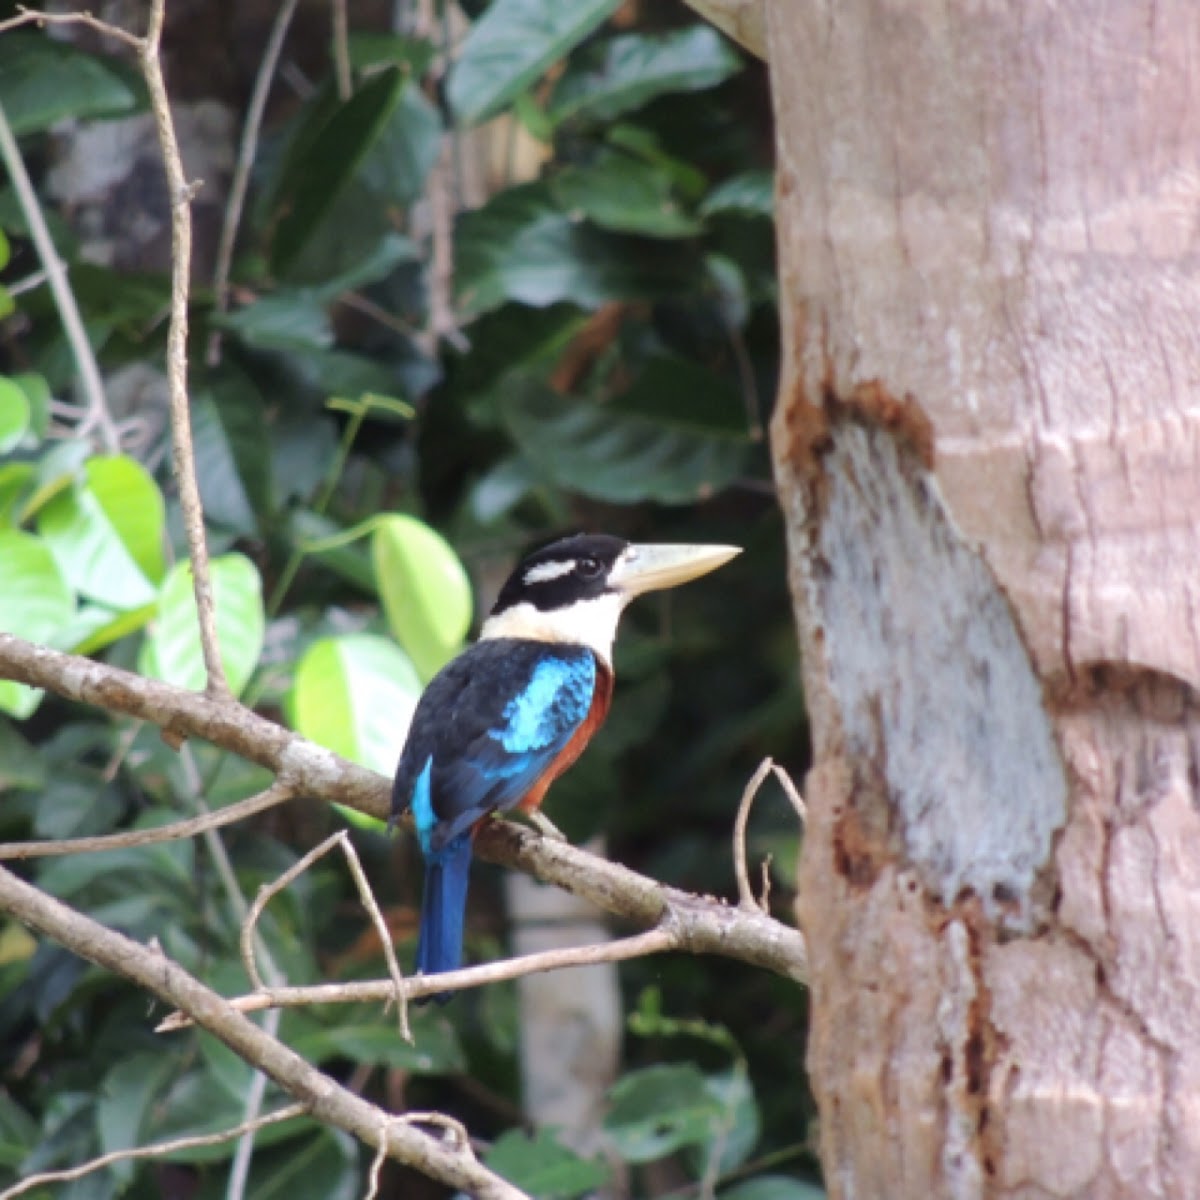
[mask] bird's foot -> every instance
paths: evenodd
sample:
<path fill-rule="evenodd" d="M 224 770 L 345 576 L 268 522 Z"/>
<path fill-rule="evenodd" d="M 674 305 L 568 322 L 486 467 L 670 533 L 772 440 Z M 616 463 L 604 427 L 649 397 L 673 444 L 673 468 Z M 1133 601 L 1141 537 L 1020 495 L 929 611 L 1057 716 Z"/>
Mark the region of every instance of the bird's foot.
<path fill-rule="evenodd" d="M 561 830 L 541 811 L 536 809 L 523 814 L 537 831 L 545 837 L 564 842 L 568 840 Z"/>

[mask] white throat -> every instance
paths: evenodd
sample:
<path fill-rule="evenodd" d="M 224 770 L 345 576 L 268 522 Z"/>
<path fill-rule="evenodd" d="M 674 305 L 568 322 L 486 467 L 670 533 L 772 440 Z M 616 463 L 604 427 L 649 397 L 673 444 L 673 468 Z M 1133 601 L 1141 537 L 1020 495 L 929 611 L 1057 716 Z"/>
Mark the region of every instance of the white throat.
<path fill-rule="evenodd" d="M 543 611 L 528 603 L 522 603 L 485 619 L 479 639 L 512 638 L 588 646 L 611 669 L 612 651 L 619 619 L 629 597 L 613 592 L 578 602 L 568 607 Z"/>

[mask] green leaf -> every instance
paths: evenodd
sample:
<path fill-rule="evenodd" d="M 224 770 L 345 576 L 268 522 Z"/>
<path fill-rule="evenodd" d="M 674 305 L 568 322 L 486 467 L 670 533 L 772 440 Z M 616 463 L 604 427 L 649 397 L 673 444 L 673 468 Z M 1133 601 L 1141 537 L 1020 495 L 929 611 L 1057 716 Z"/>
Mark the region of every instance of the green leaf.
<path fill-rule="evenodd" d="M 8 790 L 39 791 L 44 788 L 47 776 L 47 763 L 33 745 L 24 738 L 8 720 L 0 718 L 0 795 Z"/>
<path fill-rule="evenodd" d="M 30 430 L 39 441 L 45 438 L 49 426 L 51 391 L 44 377 L 37 373 L 27 372 L 14 375 L 10 378 L 24 393 L 30 408 Z"/>
<path fill-rule="evenodd" d="M 372 634 L 354 634 L 320 639 L 311 644 L 297 665 L 286 706 L 291 725 L 302 735 L 355 762 L 390 776 L 394 773 L 406 732 L 423 685 L 407 655 L 387 639 Z"/>
<path fill-rule="evenodd" d="M 595 308 L 608 301 L 632 298 L 646 299 L 694 289 L 698 281 L 697 263 L 676 254 L 656 254 L 642 242 L 635 254 L 627 244 L 576 220 L 558 207 L 545 181 L 510 188 L 459 220 L 456 241 L 456 283 L 460 305 L 472 314 L 484 313 L 511 299 L 539 309 L 565 300 L 583 308 Z"/>
<path fill-rule="evenodd" d="M 97 1132 L 101 1150 L 104 1154 L 129 1149 L 139 1144 L 147 1111 L 164 1083 L 177 1072 L 179 1065 L 171 1054 L 144 1052 L 119 1059 L 106 1074 L 100 1085 L 95 1112 Z M 133 1178 L 135 1163 L 127 1160 L 115 1165 L 116 1175 L 126 1183 Z"/>
<path fill-rule="evenodd" d="M 574 56 L 555 87 L 549 106 L 549 115 L 556 124 L 575 117 L 597 122 L 609 121 L 663 94 L 695 91 L 714 87 L 741 69 L 741 59 L 733 47 L 710 26 L 700 25 L 661 35 L 626 34 L 588 46 L 580 55 Z"/>
<path fill-rule="evenodd" d="M 705 1076 L 692 1064 L 654 1066 L 624 1075 L 610 1091 L 610 1109 L 605 1119 L 605 1129 L 618 1155 L 627 1162 L 639 1163 L 653 1161 L 685 1146 L 705 1143 L 715 1135 L 724 1107 L 707 1089 Z"/>
<path fill-rule="evenodd" d="M 0 230 L 0 270 L 3 270 L 8 265 L 11 255 L 11 249 L 9 240 L 2 228 Z"/>
<path fill-rule="evenodd" d="M 771 218 L 774 211 L 774 176 L 770 170 L 751 170 L 732 177 L 711 191 L 701 205 L 701 212 L 705 215 L 728 212 Z"/>
<path fill-rule="evenodd" d="M 216 627 L 221 659 L 231 689 L 236 696 L 244 689 L 256 665 L 263 645 L 264 616 L 260 577 L 254 564 L 241 554 L 229 554 L 211 560 L 210 568 L 216 613 Z M 187 560 L 173 566 L 160 590 L 155 618 L 137 661 L 141 672 L 187 689 L 202 690 L 206 681 L 190 564 Z"/>
<path fill-rule="evenodd" d="M 672 179 L 665 171 L 651 164 L 634 161 L 623 155 L 608 154 L 590 166 L 568 166 L 555 177 L 552 184 L 557 201 L 567 210 L 581 214 L 603 228 L 661 238 L 694 236 L 702 230 L 702 224 L 683 212 L 672 194 Z"/>
<path fill-rule="evenodd" d="M 513 0 L 493 0 L 484 15 L 473 25 L 448 81 L 447 98 L 460 121 L 468 124 L 493 114 L 536 81 L 544 72 L 593 31 L 619 6 L 620 0 Z"/>
<path fill-rule="evenodd" d="M 261 516 L 271 512 L 271 451 L 262 399 L 257 389 L 244 377 L 234 372 L 224 373 L 193 393 L 192 405 L 193 439 L 200 490 L 206 517 L 214 523 L 241 534 L 258 533 Z"/>
<path fill-rule="evenodd" d="M 523 1191 L 542 1200 L 569 1200 L 595 1190 L 608 1182 L 609 1172 L 602 1163 L 585 1159 L 560 1143 L 551 1130 L 538 1129 L 532 1138 L 520 1129 L 512 1129 L 503 1134 L 493 1145 L 485 1157 L 486 1165 Z"/>
<path fill-rule="evenodd" d="M 17 523 L 22 524 L 29 520 L 48 502 L 73 483 L 91 452 L 91 445 L 82 439 L 57 443 L 42 456 L 37 466 L 32 488 L 24 498 L 16 517 Z"/>
<path fill-rule="evenodd" d="M 0 1166 L 15 1171 L 41 1138 L 38 1125 L 20 1105 L 5 1090 L 0 1092 Z M 15 925 L 9 928 L 20 928 Z"/>
<path fill-rule="evenodd" d="M 86 604 L 81 606 L 72 620 L 62 627 L 55 639 L 56 647 L 81 655 L 88 655 L 143 628 L 155 613 L 155 603 L 149 603 L 142 607 L 122 612 L 99 604 Z"/>
<path fill-rule="evenodd" d="M 720 1200 L 827 1200 L 827 1194 L 824 1189 L 816 1185 L 796 1180 L 786 1176 L 768 1175 L 743 1182 L 727 1189 L 722 1189 L 719 1194 Z"/>
<path fill-rule="evenodd" d="M 667 504 L 690 503 L 709 496 L 732 482 L 744 468 L 747 442 L 720 428 L 689 428 L 681 414 L 634 411 L 624 405 L 605 405 L 559 396 L 537 378 L 515 372 L 497 392 L 497 405 L 505 425 L 522 451 L 560 486 L 605 501 L 625 504 L 651 500 Z"/>
<path fill-rule="evenodd" d="M 466 1061 L 453 1024 L 427 1010 L 412 1013 L 414 1041 L 411 1045 L 398 1037 L 394 1020 L 377 1009 L 359 1016 L 340 1014 L 334 1024 L 299 1035 L 290 1042 L 297 1053 L 314 1062 L 322 1063 L 335 1058 L 418 1074 L 451 1074 L 465 1069 Z"/>
<path fill-rule="evenodd" d="M 16 303 L 14 297 L 7 287 L 0 285 L 0 320 L 6 318 L 14 313 L 16 309 Z"/>
<path fill-rule="evenodd" d="M 0 465 L 0 524 L 14 524 L 25 496 L 33 482 L 36 468 L 33 463 L 23 462 L 15 462 Z"/>
<path fill-rule="evenodd" d="M 139 463 L 124 455 L 90 458 L 84 467 L 84 479 L 79 485 L 54 497 L 38 514 L 38 529 L 53 551 L 68 579 L 78 591 L 108 608 L 121 612 L 143 608 L 153 602 L 165 569 L 163 546 L 165 516 L 163 499 L 153 479 Z"/>
<path fill-rule="evenodd" d="M 0 375 L 0 454 L 8 453 L 21 442 L 29 428 L 31 415 L 29 402 L 22 388 L 9 378 Z"/>
<path fill-rule="evenodd" d="M 0 591 L 0 630 L 34 642 L 45 643 L 52 641 L 56 632 L 71 618 L 75 607 L 75 596 L 49 547 L 40 537 L 17 530 L 0 528 L 0 580 L 4 581 Z M 42 692 L 8 680 L 0 682 L 0 710 L 21 719 L 30 716 L 40 702 Z"/>
<path fill-rule="evenodd" d="M 17 32 L 0 37 L 0 103 L 15 134 L 20 135 L 44 130 L 64 118 L 84 119 L 115 116 L 131 112 L 138 107 L 138 95 L 103 58 L 85 52 L 66 42 L 40 34 Z"/>
<path fill-rule="evenodd" d="M 423 679 L 428 680 L 461 649 L 473 615 L 471 584 L 457 555 L 443 537 L 426 524 L 410 516 L 397 514 L 379 519 L 372 535 L 372 553 L 377 585 L 391 631 L 409 655 Z"/>
<path fill-rule="evenodd" d="M 247 346 L 263 349 L 288 349 L 299 346 L 331 347 L 335 341 L 325 299 L 313 289 L 292 289 L 267 295 L 247 306 L 222 316 L 214 316 L 211 323 L 234 332 Z"/>
<path fill-rule="evenodd" d="M 271 251 L 273 269 L 277 274 L 287 269 L 353 177 L 367 153 L 384 130 L 406 87 L 405 73 L 392 67 L 364 83 L 347 101 L 328 114 L 320 112 L 317 119 L 327 117 L 301 144 L 301 153 L 286 165 L 279 187 L 279 194 L 287 206 L 276 228 Z"/>
<path fill-rule="evenodd" d="M 711 1142 L 692 1148 L 689 1155 L 698 1176 L 704 1175 L 714 1150 L 720 1154 L 717 1177 L 726 1176 L 746 1162 L 758 1142 L 762 1130 L 758 1105 L 744 1064 L 727 1072 L 708 1076 L 705 1085 L 708 1092 L 722 1106 L 723 1114 Z"/>

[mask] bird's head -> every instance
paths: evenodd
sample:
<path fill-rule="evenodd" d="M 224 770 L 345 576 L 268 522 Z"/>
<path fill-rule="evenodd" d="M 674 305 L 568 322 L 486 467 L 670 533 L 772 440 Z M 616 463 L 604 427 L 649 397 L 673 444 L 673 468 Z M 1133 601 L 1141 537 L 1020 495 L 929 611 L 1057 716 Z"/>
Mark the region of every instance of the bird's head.
<path fill-rule="evenodd" d="M 525 557 L 504 585 L 481 633 L 482 638 L 512 637 L 589 646 L 606 662 L 610 662 L 617 624 L 625 605 L 642 593 L 672 587 L 712 571 L 740 553 L 739 547 L 715 545 L 634 544 L 610 535 L 580 534 L 553 542 Z"/>

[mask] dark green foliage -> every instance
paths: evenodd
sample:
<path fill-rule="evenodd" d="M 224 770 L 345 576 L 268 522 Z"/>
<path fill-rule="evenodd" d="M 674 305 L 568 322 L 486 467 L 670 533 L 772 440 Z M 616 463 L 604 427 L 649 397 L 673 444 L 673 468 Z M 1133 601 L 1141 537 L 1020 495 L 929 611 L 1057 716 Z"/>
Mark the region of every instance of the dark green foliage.
<path fill-rule="evenodd" d="M 731 896 L 730 826 L 744 783 L 766 753 L 801 773 L 806 743 L 782 543 L 764 439 L 778 360 L 771 209 L 770 138 L 761 74 L 718 34 L 674 11 L 667 26 L 610 28 L 616 0 L 491 0 L 445 79 L 431 78 L 444 48 L 408 31 L 351 30 L 352 94 L 341 102 L 327 62 L 306 96 L 271 108 L 235 262 L 233 303 L 218 316 L 202 270 L 190 313 L 193 435 L 217 576 L 240 620 L 226 650 L 247 702 L 386 771 L 417 686 L 459 643 L 472 601 L 454 574 L 462 560 L 481 606 L 522 548 L 572 528 L 601 529 L 644 540 L 737 542 L 747 553 L 704 583 L 637 604 L 623 624 L 613 715 L 579 765 L 554 786 L 546 811 L 574 839 L 605 831 L 611 856 L 674 885 Z M 14 567 L 0 596 L 38 596 L 36 636 L 129 667 L 200 681 L 177 562 L 186 557 L 162 414 L 142 399 L 145 435 L 111 468 L 49 401 L 70 400 L 77 370 L 44 287 L 17 294 L 0 395 L 0 550 Z M 804 1200 L 819 1193 L 789 1173 L 813 1172 L 803 1065 L 804 996 L 790 983 L 722 961 L 670 956 L 620 968 L 632 1029 L 605 1128 L 631 1196 L 692 1195 L 707 1174 L 722 1200 Z M 143 995 L 12 924 L 0 922 L 0 1178 L 72 1164 L 112 1149 L 239 1123 L 250 1069 L 212 1040 L 189 1032 L 157 1037 Z M 554 1130 L 521 1127 L 514 988 L 498 986 L 413 1015 L 415 1046 L 399 1039 L 391 1013 L 343 1006 L 285 1012 L 281 1038 L 379 1103 L 443 1108 L 466 1121 L 492 1166 L 538 1197 L 583 1197 L 613 1177 L 613 1160 L 576 1154 Z M 179 755 L 149 729 L 0 683 L 0 838 L 60 838 L 155 826 L 248 796 L 268 783 L 260 769 L 195 743 Z M 67 902 L 162 950 L 228 995 L 246 991 L 229 894 L 211 842 L 198 841 L 25 863 L 26 876 Z M 109 60 L 31 33 L 0 38 L 0 95 L 44 194 L 48 125 L 64 117 L 97 119 L 137 109 L 142 89 Z M 341 862 L 329 858 L 272 900 L 259 930 L 278 966 L 295 982 L 381 977 L 385 969 Z M 541 164 L 498 183 L 479 208 L 455 213 L 449 302 L 457 328 L 432 330 L 430 247 L 428 183 L 447 127 L 469 127 L 497 113 L 542 140 Z M 51 209 L 51 226 L 104 371 L 161 364 L 168 282 L 82 262 L 74 235 Z M 297 1200 L 365 1194 L 363 1147 L 308 1120 L 261 1131 L 246 1195 Z M 219 834 L 242 896 L 250 897 L 344 820 L 325 806 L 300 801 Z M 67 1197 L 223 1196 L 234 1142 L 147 1164 L 124 1164 L 57 1189 Z M 420 876 L 406 841 L 359 828 L 353 834 L 405 963 L 410 963 Z M 789 921 L 799 830 L 776 785 L 766 784 L 750 825 L 752 867 L 772 853 L 773 905 Z M 488 959 L 506 951 L 497 872 L 481 871 L 472 895 L 467 954 Z M 14 245 L 8 285 L 37 268 L 18 208 L 0 189 L 0 222 Z M 112 481 L 138 479 L 150 471 L 133 514 L 112 497 Z M 221 336 L 220 364 L 204 364 L 211 335 Z M 165 564 L 147 554 L 146 539 L 169 545 Z"/>

